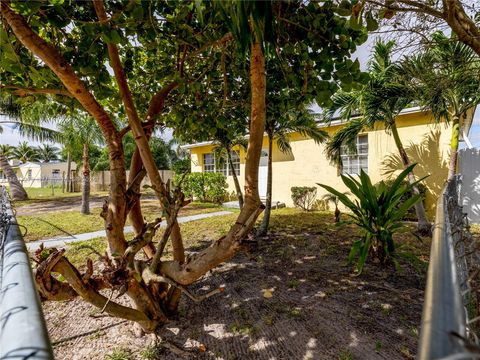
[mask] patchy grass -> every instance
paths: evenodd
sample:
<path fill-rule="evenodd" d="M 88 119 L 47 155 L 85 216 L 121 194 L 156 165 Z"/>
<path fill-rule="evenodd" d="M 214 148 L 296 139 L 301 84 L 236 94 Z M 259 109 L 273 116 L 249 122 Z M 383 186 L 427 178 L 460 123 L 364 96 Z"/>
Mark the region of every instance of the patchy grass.
<path fill-rule="evenodd" d="M 236 216 L 235 214 L 203 219 L 181 224 L 182 234 L 186 248 L 190 251 L 196 251 L 208 246 L 212 241 L 227 233 Z M 74 243 L 67 247 L 66 257 L 76 266 L 83 266 L 87 257 L 90 257 L 96 260 L 95 251 L 103 255 L 106 249 L 106 243 L 105 238 L 100 237 L 91 240 Z M 170 258 L 172 249 L 169 242 L 165 250 L 165 258 Z M 159 230 L 154 239 L 154 243 L 158 242 L 164 232 Z"/>
<path fill-rule="evenodd" d="M 17 216 L 18 223 L 26 228 L 27 232 L 24 238 L 26 242 L 58 236 L 96 231 L 104 229 L 104 221 L 100 216 L 101 208 L 93 208 L 90 215 L 85 215 L 76 210 L 74 211 L 50 212 L 33 215 L 21 215 Z M 214 212 L 224 210 L 222 207 L 214 204 L 196 203 L 192 203 L 181 210 L 179 216 L 187 216 L 196 214 Z M 162 216 L 156 201 L 150 200 L 143 203 L 142 207 L 144 217 L 149 221 Z"/>
<path fill-rule="evenodd" d="M 407 260 L 400 260 L 401 271 L 395 271 L 393 267 L 383 267 L 369 262 L 360 276 L 354 276 L 354 266 L 347 265 L 346 261 L 351 244 L 358 236 L 358 230 L 352 225 L 336 226 L 333 222 L 333 214 L 325 212 L 304 212 L 294 209 L 279 209 L 272 212 L 271 232 L 247 255 L 239 254 L 226 264 L 211 272 L 190 287 L 191 291 L 200 294 L 219 284 L 226 284 L 225 296 L 213 296 L 206 302 L 193 305 L 188 298 L 183 298 L 178 320 L 172 320 L 171 326 L 182 329 L 176 339 L 180 343 L 186 343 L 188 339 L 206 346 L 209 351 L 223 357 L 249 358 L 251 351 L 265 351 L 265 358 L 288 356 L 289 351 L 303 355 L 308 348 L 312 357 L 347 360 L 380 358 L 397 359 L 405 358 L 413 359 L 418 343 L 418 327 L 421 317 L 423 291 L 425 284 L 425 271 L 416 269 Z M 55 348 L 56 358 L 67 359 L 80 348 L 100 347 L 109 339 L 115 339 L 115 349 L 127 349 L 133 358 L 154 359 L 158 351 L 141 339 L 120 338 L 118 330 L 106 329 L 103 338 L 83 339 Z M 238 215 L 233 214 L 181 224 L 185 247 L 188 252 L 198 251 L 226 233 Z M 95 239 L 87 242 L 74 244 L 67 249 L 67 256 L 76 265 L 83 268 L 87 257 L 95 258 L 90 247 L 103 254 L 106 244 L 104 239 Z M 79 299 L 78 305 L 50 303 L 44 305 L 47 316 L 68 306 L 70 323 L 88 317 L 88 310 Z M 430 245 L 428 240 L 418 241 L 411 233 L 398 234 L 397 242 L 411 248 L 416 255 L 426 259 Z M 49 330 L 53 340 L 71 335 L 72 328 L 50 316 Z M 165 350 L 161 357 L 170 360 L 179 358 Z M 271 289 L 271 295 L 266 298 L 264 289 Z M 262 347 L 265 341 L 270 344 L 266 349 Z M 167 247 L 167 258 L 171 255 Z"/>
<path fill-rule="evenodd" d="M 66 198 L 81 198 L 81 192 L 75 192 L 71 193 L 63 192 L 61 187 L 54 187 L 52 192 L 52 187 L 45 187 L 43 188 L 25 188 L 29 197 L 29 200 L 23 201 L 15 201 L 14 203 L 17 207 L 31 204 L 36 203 L 48 202 L 53 201 L 62 200 Z M 104 191 L 92 191 L 90 196 L 108 196 L 108 192 Z"/>

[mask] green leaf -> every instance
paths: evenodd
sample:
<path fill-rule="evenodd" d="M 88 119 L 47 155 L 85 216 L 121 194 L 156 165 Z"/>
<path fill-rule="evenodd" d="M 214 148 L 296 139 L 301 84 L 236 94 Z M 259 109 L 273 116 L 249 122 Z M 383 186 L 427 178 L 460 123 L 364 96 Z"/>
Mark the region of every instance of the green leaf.
<path fill-rule="evenodd" d="M 144 16 L 144 12 L 143 8 L 141 4 L 139 4 L 134 8 L 132 12 L 132 16 L 137 20 L 141 20 Z"/>
<path fill-rule="evenodd" d="M 379 25 L 377 21 L 373 17 L 372 13 L 370 12 L 369 12 L 366 17 L 366 26 L 368 31 L 375 31 L 378 29 Z"/>
<path fill-rule="evenodd" d="M 119 33 L 116 29 L 112 29 L 114 30 L 111 30 L 109 38 L 110 38 L 112 43 L 118 44 L 122 42 L 122 39 Z"/>

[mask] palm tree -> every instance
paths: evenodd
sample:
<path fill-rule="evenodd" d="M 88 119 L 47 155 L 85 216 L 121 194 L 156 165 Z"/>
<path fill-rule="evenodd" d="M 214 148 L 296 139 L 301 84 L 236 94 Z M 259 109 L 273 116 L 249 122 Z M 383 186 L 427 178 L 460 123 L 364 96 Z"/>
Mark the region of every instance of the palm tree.
<path fill-rule="evenodd" d="M 480 62 L 477 54 L 468 46 L 454 39 L 446 37 L 443 33 L 435 33 L 432 38 L 432 45 L 423 53 L 406 59 L 402 64 L 402 69 L 405 73 L 411 87 L 420 100 L 422 105 L 431 110 L 434 117 L 437 122 L 444 120 L 452 124 L 451 148 L 448 180 L 455 175 L 457 160 L 461 122 L 466 120 L 470 110 L 472 115 L 476 106 L 480 103 Z"/>
<path fill-rule="evenodd" d="M 59 156 L 59 148 L 48 144 L 43 144 L 37 147 L 37 152 L 39 160 L 43 162 L 47 162 L 47 163 L 51 161 L 58 160 Z"/>
<path fill-rule="evenodd" d="M 6 177 L 9 184 L 10 192 L 13 200 L 24 200 L 28 199 L 28 195 L 22 185 L 18 179 L 16 174 L 9 162 L 9 159 L 13 158 L 13 147 L 9 145 L 0 145 L 0 169 L 2 169 Z"/>
<path fill-rule="evenodd" d="M 11 96 L 5 97 L 0 97 L 0 115 L 3 115 L 0 119 L 0 134 L 3 130 L 2 124 L 14 125 L 12 127 L 22 135 L 34 140 L 45 141 L 57 141 L 60 135 L 54 130 L 41 126 L 41 115 L 43 111 L 41 106 L 31 108 L 25 113 L 25 109 L 15 102 Z M 23 186 L 18 180 L 13 170 L 9 164 L 8 159 L 0 155 L 0 168 L 4 171 L 8 178 L 10 193 L 13 200 L 27 200 L 28 196 Z"/>
<path fill-rule="evenodd" d="M 36 148 L 32 146 L 29 145 L 27 141 L 23 141 L 18 144 L 13 150 L 13 157 L 18 160 L 22 163 L 32 162 L 36 162 L 39 161 L 39 154 Z"/>
<path fill-rule="evenodd" d="M 102 141 L 102 135 L 94 119 L 81 113 L 76 113 L 60 121 L 58 126 L 63 135 L 64 143 L 67 149 L 82 148 L 82 195 L 81 214 L 90 214 L 89 206 L 90 190 L 90 176 L 89 153 L 90 145 Z"/>
<path fill-rule="evenodd" d="M 263 236 L 267 234 L 271 212 L 273 173 L 272 162 L 273 142 L 276 141 L 278 148 L 285 153 L 291 153 L 292 149 L 290 143 L 289 133 L 296 132 L 312 139 L 318 144 L 324 141 L 329 136 L 326 132 L 320 129 L 312 112 L 304 105 L 294 108 L 288 108 L 292 104 L 288 101 L 275 103 L 273 96 L 269 101 L 269 105 L 267 109 L 266 131 L 268 138 L 268 165 L 267 188 L 264 217 L 256 235 Z"/>
<path fill-rule="evenodd" d="M 392 135 L 405 169 L 411 164 L 409 158 L 400 139 L 396 123 L 396 118 L 414 99 L 414 94 L 401 80 L 401 73 L 399 66 L 391 60 L 391 53 L 396 42 L 390 41 L 386 43 L 379 41 L 375 43 L 373 54 L 368 65 L 370 78 L 368 83 L 357 90 L 349 92 L 339 91 L 332 99 L 333 104 L 325 113 L 325 119 L 328 123 L 338 112 L 342 118 L 350 121 L 334 135 L 326 147 L 327 156 L 336 164 L 341 164 L 341 156 L 342 147 L 346 146 L 350 151 L 356 152 L 356 140 L 359 134 L 366 128 L 373 129 L 376 124 L 382 124 L 387 132 Z M 426 235 L 431 234 L 431 225 L 427 218 L 423 202 L 416 202 L 415 209 L 418 221 L 418 232 Z M 416 180 L 412 170 L 408 175 L 409 184 L 415 184 Z M 412 190 L 415 195 L 420 193 L 417 186 L 413 185 Z"/>
<path fill-rule="evenodd" d="M 214 143 L 216 145 L 214 149 L 215 159 L 217 161 L 217 165 L 221 166 L 225 164 L 228 166 L 233 178 L 240 209 L 242 209 L 244 201 L 243 198 L 243 194 L 241 188 L 234 165 L 232 158 L 232 154 L 233 148 L 239 146 L 245 149 L 247 148 L 247 143 L 248 143 L 243 134 L 230 135 L 223 129 L 218 128 L 215 136 Z"/>

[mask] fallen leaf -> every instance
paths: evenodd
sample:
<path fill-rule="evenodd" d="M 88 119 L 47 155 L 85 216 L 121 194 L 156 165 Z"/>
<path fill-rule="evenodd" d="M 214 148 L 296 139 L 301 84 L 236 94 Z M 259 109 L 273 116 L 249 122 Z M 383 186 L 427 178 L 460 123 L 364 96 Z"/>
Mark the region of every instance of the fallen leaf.
<path fill-rule="evenodd" d="M 268 299 L 273 297 L 273 293 L 272 295 L 273 290 L 271 289 L 263 289 L 263 297 Z"/>
<path fill-rule="evenodd" d="M 200 344 L 198 347 L 199 351 L 202 352 L 206 352 L 207 349 L 205 345 L 204 344 Z"/>

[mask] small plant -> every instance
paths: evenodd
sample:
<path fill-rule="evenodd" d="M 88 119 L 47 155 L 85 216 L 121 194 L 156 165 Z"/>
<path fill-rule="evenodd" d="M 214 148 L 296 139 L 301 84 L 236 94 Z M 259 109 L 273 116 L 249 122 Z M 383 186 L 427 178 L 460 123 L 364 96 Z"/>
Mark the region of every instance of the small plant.
<path fill-rule="evenodd" d="M 121 348 L 117 348 L 119 349 L 114 349 L 114 351 L 112 353 L 108 354 L 104 357 L 104 360 L 129 360 L 130 358 L 130 354 L 127 349 Z"/>
<path fill-rule="evenodd" d="M 396 179 L 389 185 L 382 181 L 374 187 L 368 175 L 362 170 L 359 177 L 359 181 L 352 176 L 342 176 L 342 180 L 356 198 L 353 202 L 344 194 L 327 185 L 317 184 L 338 197 L 339 201 L 352 212 L 347 215 L 353 220 L 348 222 L 358 225 L 362 230 L 362 237 L 353 244 L 349 256 L 349 262 L 352 262 L 358 255 L 357 270 L 361 273 L 368 256 L 370 256 L 384 265 L 391 259 L 397 266 L 395 258 L 395 246 L 393 238 L 393 234 L 403 229 L 402 219 L 410 208 L 421 199 L 420 195 L 412 196 L 401 204 L 402 196 L 409 191 L 413 185 L 404 183 L 406 177 L 416 164 L 413 164 L 400 173 Z"/>
<path fill-rule="evenodd" d="M 338 360 L 352 360 L 353 358 L 353 357 L 350 350 L 349 349 L 345 349 L 341 351 L 340 352 L 338 355 Z"/>
<path fill-rule="evenodd" d="M 338 207 L 339 201 L 338 197 L 336 195 L 332 194 L 327 194 L 323 196 L 322 199 L 324 201 L 328 204 L 330 202 L 334 204 L 335 208 L 334 214 L 335 218 L 335 223 L 339 223 L 340 221 L 341 212 L 340 211 Z"/>
<path fill-rule="evenodd" d="M 292 187 L 291 190 L 292 194 L 291 196 L 295 207 L 298 207 L 305 211 L 311 211 L 315 202 L 316 198 L 317 188 L 315 187 Z"/>
<path fill-rule="evenodd" d="M 417 218 L 414 207 L 411 207 L 406 213 L 402 219 L 402 220 L 409 221 L 415 221 L 418 219 Z M 428 190 L 424 183 L 420 183 L 416 185 L 419 191 L 423 202 L 424 201 Z M 412 189 L 409 189 L 401 198 L 401 200 L 399 204 L 399 206 L 414 195 Z M 394 180 L 387 180 L 386 179 L 385 184 L 390 187 Z M 408 180 L 404 180 L 401 185 L 407 185 L 408 187 Z M 375 184 L 376 187 L 379 184 Z"/>
<path fill-rule="evenodd" d="M 144 349 L 140 352 L 140 356 L 142 359 L 149 360 L 157 360 L 161 359 L 163 349 L 159 346 L 153 345 L 151 345 Z"/>

